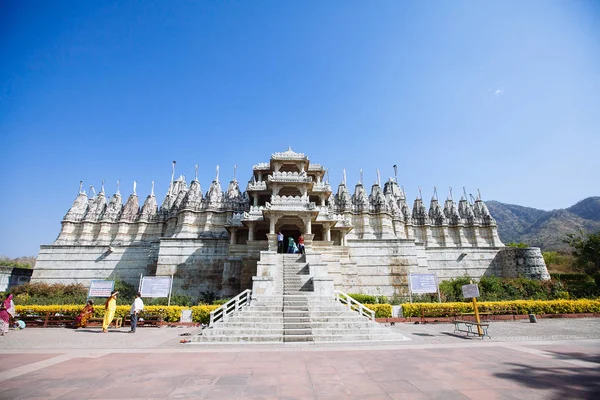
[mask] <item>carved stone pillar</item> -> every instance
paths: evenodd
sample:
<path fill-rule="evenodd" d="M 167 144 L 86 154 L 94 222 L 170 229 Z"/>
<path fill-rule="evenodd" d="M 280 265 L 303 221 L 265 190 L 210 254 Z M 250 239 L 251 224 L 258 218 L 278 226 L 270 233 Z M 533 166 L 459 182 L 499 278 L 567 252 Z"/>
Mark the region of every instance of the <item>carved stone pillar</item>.
<path fill-rule="evenodd" d="M 312 247 L 314 236 L 314 234 L 304 234 L 305 253 L 308 253 L 312 251 Z"/>
<path fill-rule="evenodd" d="M 325 241 L 331 241 L 331 227 L 329 225 L 325 225 Z"/>
<path fill-rule="evenodd" d="M 236 244 L 236 233 L 237 229 L 236 228 L 232 228 L 230 234 L 230 245 L 232 245 Z"/>
<path fill-rule="evenodd" d="M 275 234 L 275 229 L 276 221 L 274 217 L 271 217 L 270 222 L 270 229 L 269 233 L 271 234 Z"/>
<path fill-rule="evenodd" d="M 312 222 L 310 217 L 308 217 L 305 222 L 306 232 L 306 234 L 312 234 Z"/>
<path fill-rule="evenodd" d="M 248 235 L 248 241 L 254 241 L 254 224 L 255 223 L 252 222 L 248 223 L 249 230 Z"/>
<path fill-rule="evenodd" d="M 259 201 L 258 193 L 253 193 L 253 204 L 254 206 L 258 206 L 258 199 Z"/>
<path fill-rule="evenodd" d="M 273 252 L 277 252 L 277 234 L 267 234 L 268 244 L 268 250 Z"/>

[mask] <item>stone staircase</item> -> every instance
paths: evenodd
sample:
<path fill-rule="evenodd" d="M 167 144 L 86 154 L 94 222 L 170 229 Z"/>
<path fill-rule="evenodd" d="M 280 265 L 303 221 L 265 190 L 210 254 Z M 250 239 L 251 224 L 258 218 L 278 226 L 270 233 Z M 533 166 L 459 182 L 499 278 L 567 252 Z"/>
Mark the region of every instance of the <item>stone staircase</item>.
<path fill-rule="evenodd" d="M 203 330 L 201 335 L 192 337 L 192 341 L 199 342 L 243 343 L 248 342 L 258 343 L 273 342 L 296 343 L 329 342 L 384 341 L 396 341 L 409 340 L 404 336 L 366 318 L 330 297 L 323 298 L 314 296 L 308 265 L 304 256 L 296 254 L 278 254 L 277 259 L 277 267 L 284 272 L 276 280 L 276 285 L 279 289 L 271 296 L 261 296 L 250 304 L 231 314 L 224 321 L 215 323 L 209 328 Z"/>

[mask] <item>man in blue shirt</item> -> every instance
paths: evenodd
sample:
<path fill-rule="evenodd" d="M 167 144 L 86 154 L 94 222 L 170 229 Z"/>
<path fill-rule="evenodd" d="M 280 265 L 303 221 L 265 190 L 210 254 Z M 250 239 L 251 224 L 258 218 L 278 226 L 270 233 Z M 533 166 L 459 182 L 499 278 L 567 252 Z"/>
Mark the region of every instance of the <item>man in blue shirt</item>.
<path fill-rule="evenodd" d="M 278 231 L 277 237 L 278 243 L 277 252 L 279 253 L 283 253 L 284 251 L 284 235 L 280 232 L 282 231 Z"/>

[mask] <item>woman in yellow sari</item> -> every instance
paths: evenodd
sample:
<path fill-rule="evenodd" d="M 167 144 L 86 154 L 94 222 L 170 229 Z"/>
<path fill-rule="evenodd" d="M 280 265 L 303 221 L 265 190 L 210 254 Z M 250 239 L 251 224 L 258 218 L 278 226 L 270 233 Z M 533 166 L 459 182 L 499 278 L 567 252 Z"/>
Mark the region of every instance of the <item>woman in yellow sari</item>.
<path fill-rule="evenodd" d="M 102 330 L 103 334 L 108 332 L 108 328 L 112 321 L 114 317 L 116 309 L 116 298 L 119 291 L 113 291 L 110 296 L 107 300 L 105 306 L 105 312 L 103 320 Z"/>
<path fill-rule="evenodd" d="M 93 316 L 94 312 L 93 302 L 92 300 L 88 300 L 86 304 L 79 314 L 78 315 L 73 323 L 73 328 L 78 329 L 76 328 L 85 327 L 89 318 Z"/>

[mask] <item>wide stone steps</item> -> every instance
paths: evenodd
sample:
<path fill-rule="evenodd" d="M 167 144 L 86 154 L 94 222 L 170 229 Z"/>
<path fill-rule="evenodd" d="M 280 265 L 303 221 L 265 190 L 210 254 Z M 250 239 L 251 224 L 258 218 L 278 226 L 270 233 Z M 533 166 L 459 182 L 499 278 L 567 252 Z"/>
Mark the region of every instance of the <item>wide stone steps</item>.
<path fill-rule="evenodd" d="M 308 269 L 304 256 L 284 254 L 278 256 L 279 272 L 276 278 L 278 290 L 274 295 L 261 297 L 232 315 L 225 321 L 220 322 L 208 329 L 204 329 L 202 335 L 191 339 L 195 341 L 232 343 L 239 342 L 249 342 L 266 343 L 270 342 L 285 343 L 294 342 L 299 343 L 322 342 L 350 342 L 374 340 L 379 341 L 393 341 L 406 340 L 406 338 L 361 316 L 356 312 L 330 298 L 312 297 L 313 293 L 306 290 L 312 285 L 307 279 Z"/>

